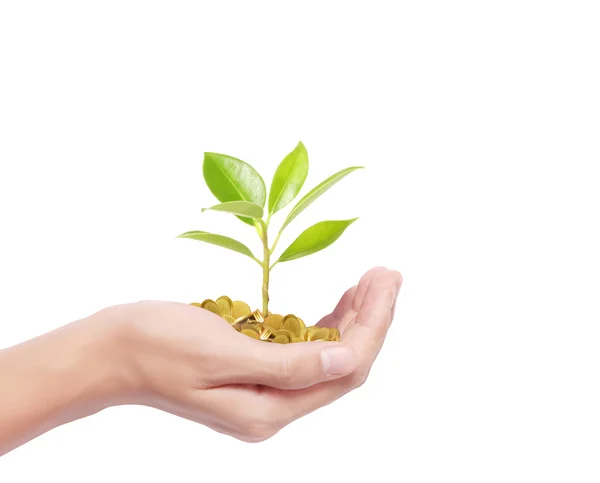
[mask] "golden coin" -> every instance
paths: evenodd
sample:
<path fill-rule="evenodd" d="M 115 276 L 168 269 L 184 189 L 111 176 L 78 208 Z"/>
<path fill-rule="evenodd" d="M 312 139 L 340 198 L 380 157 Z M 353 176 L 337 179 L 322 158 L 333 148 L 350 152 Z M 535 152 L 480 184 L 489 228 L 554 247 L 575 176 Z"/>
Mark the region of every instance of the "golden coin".
<path fill-rule="evenodd" d="M 270 328 L 263 326 L 264 329 L 260 331 L 260 340 L 264 341 L 268 340 L 273 333 Z"/>
<path fill-rule="evenodd" d="M 229 323 L 233 325 L 235 323 L 235 319 L 229 315 L 224 314 L 226 315 L 221 315 L 221 317 Z"/>
<path fill-rule="evenodd" d="M 272 341 L 273 343 L 286 344 L 290 343 L 290 339 L 284 334 L 278 334 L 280 335 L 276 335 L 274 339 Z"/>
<path fill-rule="evenodd" d="M 283 316 L 278 314 L 269 314 L 265 319 L 263 324 L 267 325 L 276 330 L 278 330 L 282 328 Z"/>
<path fill-rule="evenodd" d="M 329 337 L 329 329 L 326 327 L 315 327 L 314 330 L 314 334 L 312 340 L 327 340 Z"/>
<path fill-rule="evenodd" d="M 191 305 L 201 308 L 202 308 L 202 303 L 194 302 L 189 305 Z"/>
<path fill-rule="evenodd" d="M 237 319 L 243 316 L 250 315 L 252 315 L 252 312 L 250 308 L 246 303 L 239 301 L 234 301 L 232 307 L 232 316 Z"/>
<path fill-rule="evenodd" d="M 282 326 L 283 329 L 292 331 L 296 337 L 300 336 L 302 328 L 298 320 L 295 316 L 290 314 L 283 319 Z"/>
<path fill-rule="evenodd" d="M 339 330 L 336 328 L 330 328 L 329 331 L 329 340 L 337 342 L 339 342 L 341 337 Z"/>
<path fill-rule="evenodd" d="M 281 329 L 274 332 L 276 336 L 279 335 L 286 335 L 290 340 L 294 337 L 296 337 L 295 333 L 289 330 L 285 329 Z"/>
<path fill-rule="evenodd" d="M 222 296 L 217 299 L 216 300 L 216 304 L 218 305 L 220 312 L 221 315 L 226 315 L 231 316 L 232 314 L 232 309 L 233 303 L 231 299 L 226 296 Z"/>
<path fill-rule="evenodd" d="M 305 341 L 309 341 L 314 340 L 314 327 L 309 327 L 301 333 L 301 338 Z"/>
<path fill-rule="evenodd" d="M 288 343 L 291 342 L 292 337 L 294 337 L 288 332 L 290 331 L 275 331 L 273 334 L 275 338 L 279 337 L 283 337 L 287 339 Z"/>
<path fill-rule="evenodd" d="M 258 333 L 252 330 L 245 329 L 241 331 L 241 333 L 254 339 L 259 339 L 259 337 Z"/>
<path fill-rule="evenodd" d="M 255 320 L 260 323 L 263 323 L 265 319 L 264 318 L 260 310 L 256 309 L 252 314 L 253 315 Z"/>
<path fill-rule="evenodd" d="M 298 337 L 293 337 L 291 341 L 292 343 L 305 342 L 302 338 Z"/>
<path fill-rule="evenodd" d="M 301 330 L 304 329 L 306 329 L 306 325 L 303 320 L 299 317 L 296 317 L 298 320 L 300 324 Z"/>
<path fill-rule="evenodd" d="M 235 319 L 234 322 L 234 324 L 239 324 L 246 321 L 250 319 L 251 315 L 252 314 L 247 314 L 245 315 Z"/>
<path fill-rule="evenodd" d="M 255 334 L 260 334 L 260 329 L 256 326 L 258 325 L 248 322 L 247 322 L 240 325 L 242 333 L 245 330 L 251 330 L 255 332 L 257 333 Z"/>
<path fill-rule="evenodd" d="M 209 299 L 209 300 L 204 301 L 202 304 L 202 308 L 203 308 L 218 315 L 220 315 L 220 310 L 218 305 L 214 301 Z"/>

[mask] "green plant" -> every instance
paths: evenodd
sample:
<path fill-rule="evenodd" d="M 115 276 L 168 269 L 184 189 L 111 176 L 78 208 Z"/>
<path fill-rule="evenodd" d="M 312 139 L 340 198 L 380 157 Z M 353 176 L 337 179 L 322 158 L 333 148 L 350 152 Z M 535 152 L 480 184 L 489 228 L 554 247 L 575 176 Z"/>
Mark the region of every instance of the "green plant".
<path fill-rule="evenodd" d="M 268 316 L 270 270 L 279 263 L 290 261 L 318 252 L 335 242 L 356 219 L 322 221 L 308 228 L 271 264 L 271 259 L 284 229 L 313 202 L 339 181 L 352 172 L 363 167 L 358 166 L 346 168 L 334 174 L 318 185 L 301 198 L 288 214 L 278 232 L 272 245 L 270 247 L 268 233 L 272 216 L 293 201 L 302 189 L 309 170 L 308 155 L 305 147 L 300 141 L 295 149 L 286 156 L 276 170 L 270 189 L 266 214 L 267 193 L 264 180 L 255 169 L 243 161 L 227 155 L 208 152 L 204 154 L 203 173 L 206 184 L 212 193 L 222 203 L 202 210 L 218 211 L 236 215 L 242 222 L 255 227 L 263 247 L 263 260 L 258 259 L 247 246 L 232 238 L 202 231 L 192 231 L 181 234 L 178 238 L 188 238 L 214 244 L 248 256 L 261 266 L 263 274 L 262 296 L 263 304 L 263 314 Z"/>

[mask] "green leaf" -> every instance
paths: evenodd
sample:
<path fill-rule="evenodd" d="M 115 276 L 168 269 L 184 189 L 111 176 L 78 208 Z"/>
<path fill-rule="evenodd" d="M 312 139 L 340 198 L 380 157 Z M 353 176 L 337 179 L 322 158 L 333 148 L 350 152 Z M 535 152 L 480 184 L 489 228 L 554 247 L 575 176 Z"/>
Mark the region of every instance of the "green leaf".
<path fill-rule="evenodd" d="M 204 152 L 203 174 L 207 185 L 215 197 L 222 203 L 233 201 L 246 201 L 264 207 L 266 199 L 266 189 L 264 181 L 257 171 L 248 164 L 230 156 L 216 153 Z M 246 217 L 238 217 L 244 222 L 254 226 L 254 221 Z"/>
<path fill-rule="evenodd" d="M 190 231 L 180 235 L 176 238 L 187 238 L 205 242 L 235 251 L 256 260 L 250 249 L 247 246 L 240 242 L 231 238 L 224 236 L 201 231 Z"/>
<path fill-rule="evenodd" d="M 342 220 L 322 221 L 312 226 L 303 232 L 284 252 L 280 257 L 277 263 L 294 260 L 317 252 L 329 246 L 336 241 L 351 224 L 359 218 L 347 220 Z"/>
<path fill-rule="evenodd" d="M 263 208 L 259 205 L 244 201 L 231 201 L 207 208 L 203 208 L 202 212 L 210 210 L 215 211 L 219 211 L 247 217 L 255 219 L 261 219 L 264 214 Z"/>
<path fill-rule="evenodd" d="M 288 215 L 281 228 L 281 231 L 303 211 L 318 198 L 338 182 L 353 171 L 364 168 L 360 166 L 346 168 L 334 174 L 307 193 L 293 208 Z"/>
<path fill-rule="evenodd" d="M 273 214 L 280 210 L 290 203 L 299 193 L 307 177 L 309 167 L 308 156 L 306 149 L 302 142 L 299 142 L 295 149 L 287 155 L 278 167 L 274 175 L 270 190 L 269 199 L 269 213 Z"/>

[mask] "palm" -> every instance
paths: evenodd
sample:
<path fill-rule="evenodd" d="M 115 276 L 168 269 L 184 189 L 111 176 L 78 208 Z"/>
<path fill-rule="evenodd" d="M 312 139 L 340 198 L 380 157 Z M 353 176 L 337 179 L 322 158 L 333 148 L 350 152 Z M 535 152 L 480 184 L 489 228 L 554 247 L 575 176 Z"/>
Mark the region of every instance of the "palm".
<path fill-rule="evenodd" d="M 230 384 L 211 389 L 204 397 L 209 397 L 210 403 L 222 408 L 229 405 L 232 411 L 231 419 L 235 419 L 236 413 L 242 408 L 253 417 L 253 424 L 257 426 L 282 427 L 292 421 L 329 403 L 362 384 L 366 378 L 374 361 L 382 346 L 394 313 L 395 300 L 402 281 L 401 274 L 382 268 L 375 268 L 365 274 L 358 285 L 348 290 L 342 297 L 333 312 L 321 319 L 318 325 L 338 328 L 342 334 L 341 342 L 353 348 L 359 356 L 359 365 L 356 371 L 348 376 L 301 389 L 281 389 L 259 384 Z M 269 350 L 290 351 L 298 354 L 309 344 L 332 344 L 328 342 L 313 342 L 306 344 L 275 345 Z M 226 428 L 230 434 L 233 428 Z M 256 341 L 248 341 L 258 344 L 263 344 Z M 235 405 L 231 405 L 231 401 L 235 401 Z"/>

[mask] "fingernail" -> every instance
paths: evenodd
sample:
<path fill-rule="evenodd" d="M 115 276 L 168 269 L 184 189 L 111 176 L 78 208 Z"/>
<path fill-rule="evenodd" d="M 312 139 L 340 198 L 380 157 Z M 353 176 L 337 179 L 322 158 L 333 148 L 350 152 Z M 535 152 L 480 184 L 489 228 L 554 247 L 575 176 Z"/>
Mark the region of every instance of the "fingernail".
<path fill-rule="evenodd" d="M 349 374 L 355 370 L 356 366 L 356 355 L 353 350 L 348 347 L 340 346 L 323 349 L 321 353 L 322 364 L 324 373 L 329 376 L 337 376 Z"/>

